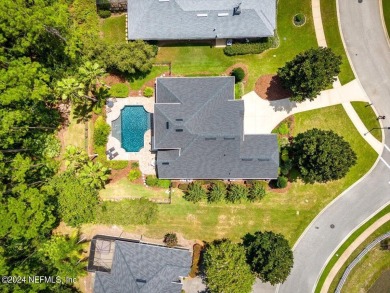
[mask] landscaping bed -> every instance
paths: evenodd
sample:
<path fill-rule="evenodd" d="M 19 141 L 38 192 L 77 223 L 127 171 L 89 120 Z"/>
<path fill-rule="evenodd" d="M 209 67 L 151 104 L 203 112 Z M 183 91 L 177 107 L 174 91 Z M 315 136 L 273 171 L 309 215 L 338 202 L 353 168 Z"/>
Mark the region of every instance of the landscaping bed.
<path fill-rule="evenodd" d="M 262 76 L 256 81 L 255 90 L 256 94 L 260 97 L 267 100 L 271 101 L 283 99 L 288 98 L 292 95 L 291 91 L 290 91 L 286 89 L 282 86 L 280 78 L 276 75 L 270 74 Z"/>

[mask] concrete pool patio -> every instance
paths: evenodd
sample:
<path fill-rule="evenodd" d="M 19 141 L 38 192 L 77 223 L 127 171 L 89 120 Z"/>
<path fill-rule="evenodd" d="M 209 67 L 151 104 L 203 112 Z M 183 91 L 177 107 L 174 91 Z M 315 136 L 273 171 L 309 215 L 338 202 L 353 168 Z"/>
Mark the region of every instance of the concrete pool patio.
<path fill-rule="evenodd" d="M 155 153 L 151 151 L 151 128 L 145 132 L 144 137 L 144 147 L 138 152 L 128 152 L 121 147 L 121 142 L 110 134 L 108 140 L 106 148 L 107 150 L 113 147 L 118 154 L 113 160 L 139 161 L 139 168 L 143 174 L 152 175 L 156 175 L 154 164 L 156 157 Z M 128 97 L 126 98 L 117 98 L 116 101 L 111 108 L 111 112 L 107 113 L 106 121 L 111 127 L 113 121 L 119 118 L 121 114 L 121 110 L 126 106 L 143 106 L 146 111 L 153 114 L 154 110 L 154 98 L 138 97 Z"/>

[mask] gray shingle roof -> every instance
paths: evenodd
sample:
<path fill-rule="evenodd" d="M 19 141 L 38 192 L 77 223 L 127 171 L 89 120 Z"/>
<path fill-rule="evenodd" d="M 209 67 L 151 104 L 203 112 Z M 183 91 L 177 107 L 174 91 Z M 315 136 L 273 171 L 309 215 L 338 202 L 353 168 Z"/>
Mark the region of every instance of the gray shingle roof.
<path fill-rule="evenodd" d="M 279 158 L 277 139 L 275 134 L 263 135 L 243 135 L 244 102 L 240 100 L 234 100 L 234 77 L 211 77 L 209 78 L 157 78 L 156 101 L 154 115 L 154 130 L 153 145 L 157 152 L 157 171 L 159 178 L 182 179 L 272 179 L 277 177 Z"/>
<path fill-rule="evenodd" d="M 191 253 L 187 250 L 169 248 L 141 243 L 128 242 L 115 240 L 115 250 L 113 262 L 113 266 L 110 273 L 97 271 L 95 275 L 94 293 L 180 293 L 182 286 L 179 282 L 179 276 L 187 276 L 190 270 L 191 262 Z"/>
<path fill-rule="evenodd" d="M 150 40 L 201 39 L 230 38 L 247 38 L 272 36 L 276 27 L 276 0 L 168 0 L 164 1 L 154 0 L 128 0 L 128 37 L 130 40 L 139 39 Z M 233 15 L 233 10 L 241 1 L 241 15 Z"/>

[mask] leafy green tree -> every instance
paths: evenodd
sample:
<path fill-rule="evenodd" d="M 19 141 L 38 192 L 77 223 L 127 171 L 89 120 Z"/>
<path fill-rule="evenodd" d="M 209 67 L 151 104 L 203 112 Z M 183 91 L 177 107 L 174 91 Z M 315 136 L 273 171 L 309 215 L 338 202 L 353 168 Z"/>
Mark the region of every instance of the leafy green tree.
<path fill-rule="evenodd" d="M 340 73 L 341 57 L 334 54 L 330 48 L 319 47 L 315 49 L 311 49 L 299 54 L 292 60 L 286 63 L 284 67 L 278 69 L 278 75 L 281 79 L 283 86 L 292 91 L 291 101 L 302 102 L 307 99 L 312 101 L 321 91 L 326 89 L 331 86 L 334 81 L 336 76 Z"/>
<path fill-rule="evenodd" d="M 246 263 L 245 250 L 241 245 L 233 243 L 229 240 L 225 239 L 216 241 L 209 245 L 204 255 L 204 262 L 206 281 L 207 286 L 211 293 L 218 293 L 222 292 L 227 293 L 250 293 L 255 280 L 255 278 L 250 269 L 250 266 Z"/>
<path fill-rule="evenodd" d="M 57 210 L 61 219 L 70 226 L 77 227 L 84 223 L 92 222 L 95 218 L 95 214 L 98 202 L 98 194 L 96 189 L 84 183 L 78 178 L 71 175 L 71 174 L 66 173 L 54 178 L 51 182 L 50 194 L 55 198 L 58 204 Z"/>
<path fill-rule="evenodd" d="M 240 82 L 245 78 L 245 74 L 244 70 L 240 67 L 236 67 L 238 68 L 233 69 L 231 73 L 232 74 L 230 75 L 235 77 L 235 81 L 236 83 Z"/>
<path fill-rule="evenodd" d="M 86 263 L 85 259 L 82 255 L 83 251 L 84 253 L 83 244 L 79 240 L 79 234 L 69 235 L 54 235 L 39 248 L 39 252 L 48 264 L 50 266 L 54 267 L 57 271 L 57 275 L 63 278 L 67 277 L 72 278 L 76 278 L 82 276 L 86 274 Z"/>
<path fill-rule="evenodd" d="M 83 167 L 88 161 L 88 156 L 86 152 L 82 149 L 72 145 L 68 145 L 66 149 L 64 154 L 65 166 L 66 166 L 68 171 L 76 171 Z"/>
<path fill-rule="evenodd" d="M 327 131 L 314 128 L 303 133 L 298 134 L 294 139 L 292 147 L 292 152 L 294 156 L 293 160 L 303 179 L 307 182 L 312 183 L 316 181 L 319 182 L 325 182 L 342 178 L 346 175 L 350 168 L 356 164 L 357 158 L 356 154 L 351 147 L 349 143 L 333 131 Z"/>
<path fill-rule="evenodd" d="M 76 174 L 83 184 L 87 185 L 93 188 L 98 190 L 104 188 L 106 183 L 107 182 L 109 178 L 110 170 L 102 165 L 100 162 L 98 162 L 94 163 L 90 161 L 82 167 Z"/>
<path fill-rule="evenodd" d="M 279 188 L 283 188 L 287 187 L 288 183 L 288 178 L 284 176 L 278 176 L 276 183 L 276 186 Z"/>
<path fill-rule="evenodd" d="M 293 266 L 293 254 L 287 240 L 280 234 L 276 234 L 272 232 L 260 232 L 260 231 L 253 234 L 254 235 L 248 234 L 244 237 L 243 242 L 246 252 L 247 260 L 250 265 L 253 272 L 264 282 L 269 282 L 273 285 L 284 282 L 289 275 Z"/>
<path fill-rule="evenodd" d="M 189 185 L 187 190 L 184 196 L 184 199 L 191 202 L 196 203 L 200 201 L 204 198 L 206 198 L 206 191 L 205 191 L 200 183 L 196 181 L 195 181 L 190 184 Z"/>
<path fill-rule="evenodd" d="M 222 182 L 214 182 L 216 183 L 212 183 L 209 189 L 208 196 L 208 202 L 212 203 L 213 202 L 219 202 L 223 200 L 224 200 L 227 190 L 226 192 L 226 187 L 224 183 Z"/>
<path fill-rule="evenodd" d="M 248 199 L 248 200 L 252 202 L 259 201 L 265 196 L 266 192 L 264 187 L 261 182 L 257 181 L 254 181 L 249 188 Z"/>
<path fill-rule="evenodd" d="M 228 202 L 235 203 L 248 198 L 248 190 L 245 185 L 235 184 L 234 183 L 229 185 L 227 194 L 226 195 L 226 199 Z"/>

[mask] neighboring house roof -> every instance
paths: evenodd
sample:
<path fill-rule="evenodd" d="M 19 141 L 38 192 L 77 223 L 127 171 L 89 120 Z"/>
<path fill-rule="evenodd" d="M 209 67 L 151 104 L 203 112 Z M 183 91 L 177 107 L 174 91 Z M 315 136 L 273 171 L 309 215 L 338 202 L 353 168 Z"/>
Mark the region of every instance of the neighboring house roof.
<path fill-rule="evenodd" d="M 206 78 L 158 78 L 156 88 L 156 99 L 154 115 L 153 147 L 157 152 L 157 173 L 159 178 L 176 179 L 272 179 L 277 177 L 279 162 L 279 155 L 276 135 L 272 134 L 258 135 L 244 135 L 243 123 L 244 111 L 244 102 L 240 100 L 234 100 L 234 77 L 210 77 Z"/>
<path fill-rule="evenodd" d="M 189 273 L 192 259 L 190 251 L 184 249 L 170 248 L 138 242 L 131 242 L 116 240 L 115 245 L 114 257 L 112 261 L 112 267 L 110 272 L 95 271 L 94 293 L 106 293 L 110 292 L 131 293 L 181 293 L 182 285 L 179 277 L 186 277 Z"/>
<path fill-rule="evenodd" d="M 273 36 L 276 28 L 276 0 L 159 0 L 128 0 L 128 39 L 133 40 L 137 39 L 150 40 L 206 39 L 225 38 L 251 38 Z M 240 14 L 234 13 L 234 9 L 240 4 Z"/>

